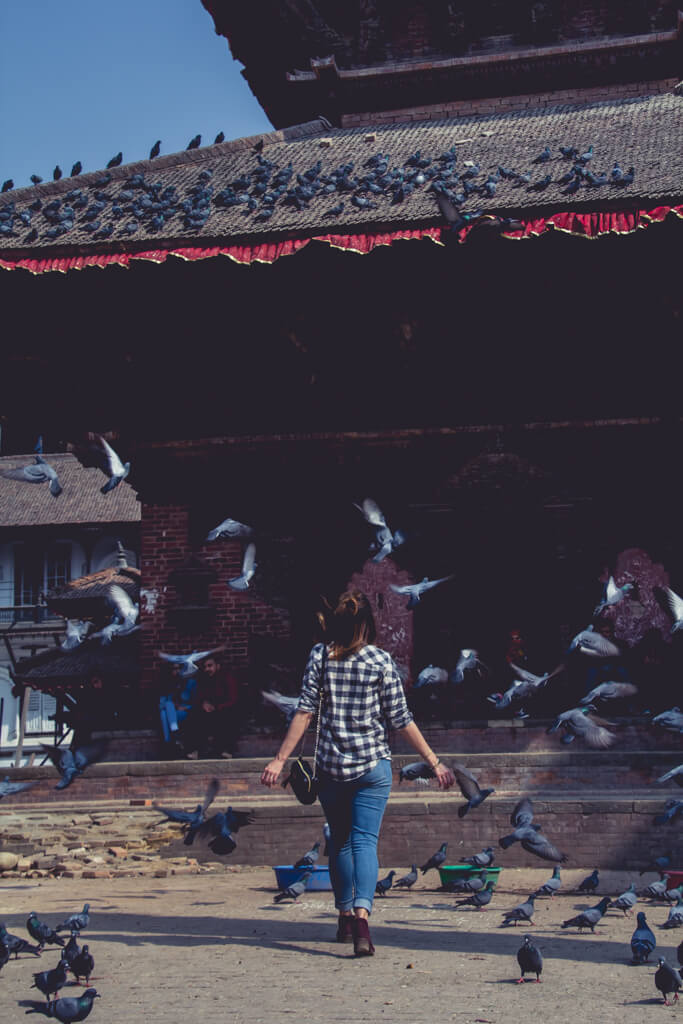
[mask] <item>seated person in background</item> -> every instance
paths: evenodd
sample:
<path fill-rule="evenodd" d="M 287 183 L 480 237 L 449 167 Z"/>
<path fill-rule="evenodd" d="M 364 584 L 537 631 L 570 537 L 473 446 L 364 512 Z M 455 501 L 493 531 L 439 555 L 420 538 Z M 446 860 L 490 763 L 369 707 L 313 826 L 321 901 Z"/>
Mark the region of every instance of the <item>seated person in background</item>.
<path fill-rule="evenodd" d="M 238 712 L 239 688 L 236 678 L 224 668 L 215 656 L 209 656 L 202 661 L 191 709 L 185 724 L 187 757 L 195 759 L 201 755 L 231 758 L 236 750 L 240 727 L 240 716 Z"/>

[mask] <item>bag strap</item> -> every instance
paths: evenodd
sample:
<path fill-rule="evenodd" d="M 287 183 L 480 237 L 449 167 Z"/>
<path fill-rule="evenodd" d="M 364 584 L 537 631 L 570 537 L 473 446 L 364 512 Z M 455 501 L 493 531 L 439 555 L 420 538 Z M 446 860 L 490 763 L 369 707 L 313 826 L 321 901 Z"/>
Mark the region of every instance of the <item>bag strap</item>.
<path fill-rule="evenodd" d="M 313 776 L 316 777 L 317 773 L 317 758 L 321 725 L 321 717 L 323 700 L 327 658 L 327 646 L 323 643 L 322 662 L 319 695 L 319 702 L 317 715 L 316 734 L 315 745 L 313 759 Z"/>

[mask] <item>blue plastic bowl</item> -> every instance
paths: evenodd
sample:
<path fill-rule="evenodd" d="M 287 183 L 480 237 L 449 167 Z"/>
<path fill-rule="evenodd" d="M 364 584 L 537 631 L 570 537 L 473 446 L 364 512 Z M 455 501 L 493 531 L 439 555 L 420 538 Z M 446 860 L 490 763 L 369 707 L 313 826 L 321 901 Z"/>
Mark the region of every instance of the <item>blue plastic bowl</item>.
<path fill-rule="evenodd" d="M 306 883 L 306 891 L 332 891 L 328 866 L 315 866 L 307 868 L 295 868 L 291 865 L 280 865 L 274 867 L 277 885 L 280 890 L 284 890 L 301 879 L 307 871 L 313 872 Z"/>

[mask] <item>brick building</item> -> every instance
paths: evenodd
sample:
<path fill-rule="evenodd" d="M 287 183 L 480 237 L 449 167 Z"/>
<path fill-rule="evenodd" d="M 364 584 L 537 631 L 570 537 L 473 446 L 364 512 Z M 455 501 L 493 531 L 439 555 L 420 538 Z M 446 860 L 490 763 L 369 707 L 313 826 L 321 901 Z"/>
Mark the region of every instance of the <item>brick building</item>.
<path fill-rule="evenodd" d="M 372 595 L 382 635 L 410 679 L 428 662 L 451 664 L 460 647 L 475 645 L 498 656 L 511 627 L 530 633 L 539 660 L 558 656 L 572 630 L 586 624 L 604 571 L 639 572 L 644 598 L 617 630 L 631 645 L 666 625 L 651 596 L 654 583 L 682 587 L 675 467 L 682 434 L 676 375 L 669 371 L 682 327 L 677 271 L 683 209 L 683 113 L 680 20 L 673 3 L 363 3 L 352 14 L 342 2 L 235 5 L 203 0 L 277 129 L 272 132 L 6 193 L 0 204 L 0 302 L 10 318 L 35 310 L 4 378 L 5 444 L 19 451 L 31 427 L 18 385 L 31 353 L 33 390 L 61 437 L 76 441 L 86 428 L 117 431 L 142 502 L 143 680 L 153 686 L 160 670 L 155 652 L 226 645 L 228 660 L 256 686 L 294 686 L 314 630 L 312 610 L 353 578 Z M 367 558 L 372 535 L 352 503 L 373 496 L 411 541 L 377 567 Z M 227 515 L 254 528 L 258 571 L 247 593 L 231 591 L 225 581 L 239 574 L 244 545 L 205 537 Z M 388 584 L 454 573 L 455 577 L 409 615 Z M 58 397 L 75 372 L 83 384 L 78 405 L 64 407 Z M 447 224 L 434 184 L 456 210 Z M 106 379 L 96 374 L 102 348 L 111 363 Z"/>

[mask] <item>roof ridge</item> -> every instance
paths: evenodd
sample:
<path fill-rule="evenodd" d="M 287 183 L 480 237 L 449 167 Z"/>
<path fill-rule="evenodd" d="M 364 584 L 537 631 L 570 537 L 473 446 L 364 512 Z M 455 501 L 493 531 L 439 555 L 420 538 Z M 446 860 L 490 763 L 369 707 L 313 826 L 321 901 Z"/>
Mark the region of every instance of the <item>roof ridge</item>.
<path fill-rule="evenodd" d="M 342 131 L 332 127 L 327 119 L 321 115 L 315 119 L 285 128 L 238 138 L 190 150 L 186 149 L 154 158 L 127 163 L 108 170 L 104 168 L 68 177 L 64 176 L 58 180 L 12 189 L 1 197 L 9 201 L 16 198 L 23 200 L 29 195 L 48 198 L 66 193 L 76 188 L 93 186 L 106 172 L 111 175 L 110 183 L 125 182 L 131 175 L 153 169 L 164 169 L 185 164 L 196 164 L 200 166 L 212 159 L 235 152 L 291 141 L 333 131 Z"/>

